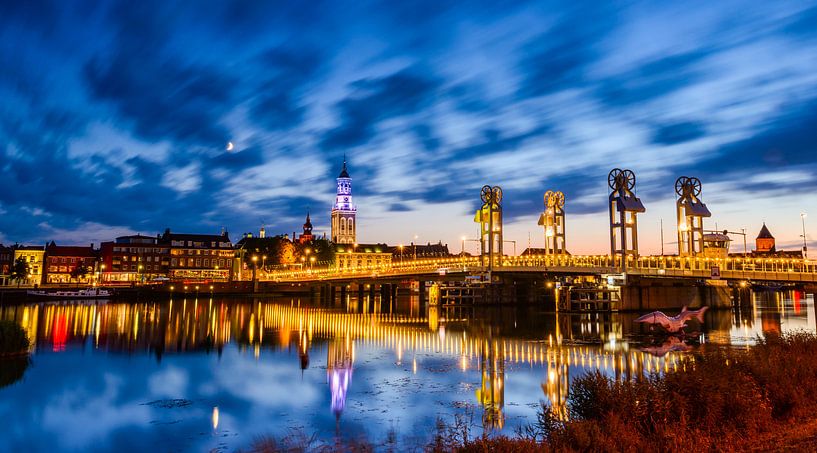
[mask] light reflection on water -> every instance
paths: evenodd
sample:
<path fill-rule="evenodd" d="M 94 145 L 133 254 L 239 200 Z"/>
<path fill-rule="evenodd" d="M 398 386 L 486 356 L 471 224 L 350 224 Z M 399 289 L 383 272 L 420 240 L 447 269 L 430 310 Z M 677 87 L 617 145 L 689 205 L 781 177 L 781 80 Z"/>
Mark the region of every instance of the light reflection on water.
<path fill-rule="evenodd" d="M 766 334 L 797 330 L 815 331 L 814 296 L 797 292 L 752 294 L 750 304 L 732 311 L 707 312 L 705 326 L 691 326 L 691 342 L 671 338 L 656 340 L 633 322 L 637 314 L 546 314 L 529 307 L 478 310 L 464 307 L 420 307 L 416 298 L 399 298 L 395 304 L 350 300 L 346 306 L 320 307 L 296 300 L 257 300 L 189 299 L 135 304 L 35 304 L 0 307 L 0 318 L 18 320 L 36 341 L 32 345 L 32 360 L 21 381 L 0 390 L 0 418 L 10 421 L 0 426 L 0 450 L 93 450 L 158 448 L 171 451 L 232 450 L 248 446 L 257 435 L 283 436 L 296 430 L 329 442 L 337 436 L 367 439 L 376 444 L 395 434 L 399 443 L 416 445 L 428 441 L 438 416 L 450 422 L 454 414 L 473 414 L 475 428 L 503 432 L 533 421 L 539 402 L 547 399 L 563 417 L 570 380 L 592 369 L 620 379 L 657 371 L 682 370 L 693 352 L 710 344 L 746 346 Z"/>

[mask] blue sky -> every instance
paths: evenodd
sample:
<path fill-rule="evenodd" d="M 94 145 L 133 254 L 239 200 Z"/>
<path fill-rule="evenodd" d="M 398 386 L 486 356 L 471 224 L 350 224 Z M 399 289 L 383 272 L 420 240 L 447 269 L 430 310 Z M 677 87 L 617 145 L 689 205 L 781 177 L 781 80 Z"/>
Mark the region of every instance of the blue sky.
<path fill-rule="evenodd" d="M 575 253 L 602 253 L 608 248 L 606 175 L 612 167 L 632 168 L 638 176 L 637 192 L 648 209 L 640 222 L 642 254 L 659 252 L 659 220 L 664 219 L 666 249 L 673 252 L 674 180 L 683 174 L 703 180 L 703 199 L 714 213 L 706 228 L 748 229 L 751 241 L 765 220 L 783 248 L 796 249 L 801 235 L 800 212 L 807 211 L 806 229 L 817 223 L 817 8 L 807 2 L 637 2 L 576 6 L 576 2 L 435 2 L 107 2 L 3 2 L 0 6 L 0 233 L 0 241 L 86 243 L 134 232 L 154 234 L 167 227 L 184 232 L 217 232 L 224 226 L 236 237 L 265 225 L 273 234 L 298 230 L 308 208 L 317 232 L 327 231 L 336 178 L 344 152 L 348 157 L 359 214 L 358 242 L 446 242 L 458 250 L 461 236 L 476 236 L 472 219 L 482 184 L 503 186 L 508 239 L 516 240 L 519 249 L 544 242 L 536 222 L 545 190 L 563 190 L 567 198 L 568 249 Z"/>

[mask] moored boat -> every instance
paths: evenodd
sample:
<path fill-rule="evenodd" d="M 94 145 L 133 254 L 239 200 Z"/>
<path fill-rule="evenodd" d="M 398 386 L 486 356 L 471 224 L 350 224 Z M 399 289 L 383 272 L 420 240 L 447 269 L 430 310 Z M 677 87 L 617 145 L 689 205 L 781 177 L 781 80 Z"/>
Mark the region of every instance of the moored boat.
<path fill-rule="evenodd" d="M 68 290 L 47 291 L 43 290 L 28 290 L 27 295 L 35 297 L 55 298 L 70 299 L 83 299 L 108 298 L 112 296 L 112 291 L 98 288 L 89 288 L 72 291 Z"/>

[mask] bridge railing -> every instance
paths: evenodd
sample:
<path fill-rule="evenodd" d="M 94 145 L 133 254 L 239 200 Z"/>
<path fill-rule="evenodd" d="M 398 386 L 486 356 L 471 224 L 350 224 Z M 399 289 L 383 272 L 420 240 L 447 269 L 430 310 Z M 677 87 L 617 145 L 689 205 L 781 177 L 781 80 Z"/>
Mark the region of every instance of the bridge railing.
<path fill-rule="evenodd" d="M 262 276 L 261 280 L 280 280 L 284 281 L 317 280 L 332 278 L 353 278 L 379 276 L 409 275 L 427 273 L 438 273 L 442 274 L 465 271 L 473 272 L 482 270 L 479 257 L 436 257 L 394 261 L 388 264 L 344 267 L 330 266 L 289 270 L 277 270 Z M 757 273 L 817 274 L 817 261 L 788 258 L 764 258 L 742 257 L 717 258 L 666 256 L 645 256 L 628 260 L 627 269 L 632 272 L 653 270 L 684 271 L 711 272 L 715 266 L 720 272 L 727 271 L 742 272 L 748 278 Z M 607 255 L 531 255 L 529 256 L 509 256 L 502 259 L 502 267 L 553 268 L 580 268 L 607 269 L 611 272 L 618 272 L 618 259 Z"/>

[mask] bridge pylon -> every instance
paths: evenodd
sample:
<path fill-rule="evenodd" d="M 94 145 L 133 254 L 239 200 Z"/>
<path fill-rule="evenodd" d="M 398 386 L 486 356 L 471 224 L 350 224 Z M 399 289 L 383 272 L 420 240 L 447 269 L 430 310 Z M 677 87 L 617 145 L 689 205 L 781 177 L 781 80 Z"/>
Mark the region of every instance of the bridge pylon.
<path fill-rule="evenodd" d="M 564 209 L 565 197 L 563 192 L 557 190 L 556 192 L 548 190 L 544 195 L 544 210 L 539 219 L 538 224 L 544 227 L 545 251 L 545 255 L 560 255 L 566 253 L 565 234 L 565 216 Z"/>
<path fill-rule="evenodd" d="M 638 258 L 637 220 L 637 214 L 645 212 L 645 208 L 640 199 L 636 197 L 634 192 L 636 180 L 635 175 L 631 170 L 615 168 L 608 174 L 608 184 L 611 190 L 609 197 L 609 210 L 611 255 L 615 264 L 624 271 L 628 266 L 628 260 Z"/>
<path fill-rule="evenodd" d="M 694 256 L 704 252 L 704 242 L 703 217 L 710 217 L 711 213 L 706 206 L 699 198 L 701 191 L 701 181 L 695 177 L 680 176 L 675 183 L 675 191 L 679 198 L 676 202 L 678 245 L 679 256 Z"/>
<path fill-rule="evenodd" d="M 481 264 L 484 268 L 485 266 L 489 272 L 495 267 L 500 267 L 502 264 L 503 250 L 503 239 L 502 208 L 501 204 L 502 198 L 502 189 L 498 186 L 492 186 L 486 185 L 482 187 L 480 196 L 483 203 L 481 207 L 475 214 L 474 221 L 480 224 Z"/>

